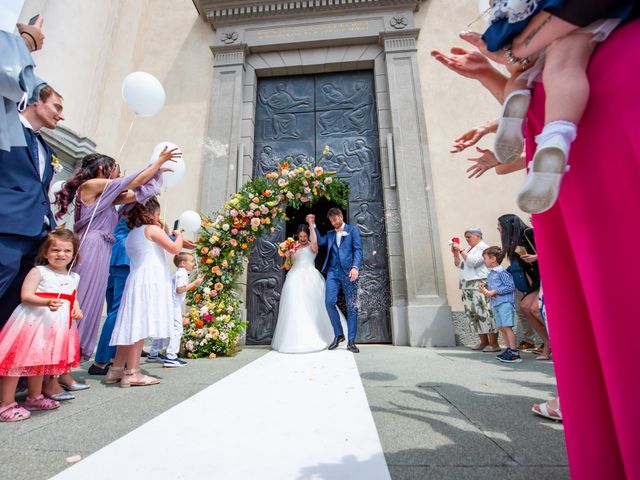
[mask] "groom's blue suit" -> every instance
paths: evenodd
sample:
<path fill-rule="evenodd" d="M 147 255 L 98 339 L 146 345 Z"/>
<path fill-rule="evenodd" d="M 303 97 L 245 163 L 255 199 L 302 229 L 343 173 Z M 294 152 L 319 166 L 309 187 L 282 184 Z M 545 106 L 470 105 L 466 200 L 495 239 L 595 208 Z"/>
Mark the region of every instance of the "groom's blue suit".
<path fill-rule="evenodd" d="M 347 306 L 347 314 L 348 340 L 351 342 L 355 341 L 357 330 L 357 317 L 358 313 L 357 302 L 358 281 L 349 281 L 349 273 L 352 268 L 360 269 L 362 262 L 362 250 L 360 234 L 357 228 L 347 224 L 343 224 L 343 230 L 346 234 L 341 236 L 340 244 L 337 243 L 337 234 L 335 230 L 330 231 L 324 236 L 320 235 L 319 230 L 315 228 L 319 246 L 328 246 L 327 255 L 322 269 L 322 273 L 327 273 L 325 303 L 333 328 L 336 337 L 344 334 L 341 324 L 336 303 L 340 289 L 344 290 Z"/>
<path fill-rule="evenodd" d="M 34 261 L 40 244 L 49 229 L 55 228 L 56 224 L 51 210 L 48 194 L 50 183 L 54 174 L 51 163 L 54 152 L 40 137 L 45 162 L 42 177 L 39 171 L 39 159 L 36 133 L 22 126 L 27 147 L 12 147 L 9 153 L 0 149 L 0 167 L 2 171 L 0 180 L 0 329 L 5 324 L 15 307 L 20 304 L 20 294 L 23 281 L 28 272 L 34 265 Z"/>

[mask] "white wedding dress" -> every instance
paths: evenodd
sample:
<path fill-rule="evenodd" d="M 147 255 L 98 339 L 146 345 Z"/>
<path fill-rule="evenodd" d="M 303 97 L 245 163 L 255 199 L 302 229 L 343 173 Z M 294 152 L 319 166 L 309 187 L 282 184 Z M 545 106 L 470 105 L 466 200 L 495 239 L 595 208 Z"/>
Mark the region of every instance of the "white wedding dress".
<path fill-rule="evenodd" d="M 326 349 L 335 336 L 325 305 L 325 279 L 315 267 L 314 261 L 316 256 L 308 246 L 299 249 L 293 256 L 293 265 L 287 275 L 281 294 L 279 313 L 276 326 L 271 345 L 274 350 L 283 353 L 306 353 L 320 351 Z M 346 320 L 340 312 L 343 329 L 346 334 Z"/>

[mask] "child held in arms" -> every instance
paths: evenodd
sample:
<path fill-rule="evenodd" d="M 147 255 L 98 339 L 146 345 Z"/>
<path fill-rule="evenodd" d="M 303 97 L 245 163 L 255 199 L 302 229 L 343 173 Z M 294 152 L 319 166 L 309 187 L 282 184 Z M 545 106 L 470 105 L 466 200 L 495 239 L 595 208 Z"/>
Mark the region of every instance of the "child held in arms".
<path fill-rule="evenodd" d="M 504 253 L 500 247 L 492 246 L 483 251 L 484 264 L 489 270 L 486 287 L 481 288 L 481 292 L 488 298 L 495 318 L 496 326 L 502 334 L 507 346 L 505 351 L 496 356 L 498 360 L 508 363 L 522 362 L 522 360 L 516 347 L 516 339 L 513 329 L 514 324 L 515 302 L 514 296 L 515 288 L 514 280 L 510 273 L 500 265 L 504 257 Z"/>

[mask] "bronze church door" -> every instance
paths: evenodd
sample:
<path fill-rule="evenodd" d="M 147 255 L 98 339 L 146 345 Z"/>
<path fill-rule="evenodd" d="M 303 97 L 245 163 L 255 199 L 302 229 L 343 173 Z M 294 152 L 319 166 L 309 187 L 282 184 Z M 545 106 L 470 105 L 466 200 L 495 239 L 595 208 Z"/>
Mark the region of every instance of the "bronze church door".
<path fill-rule="evenodd" d="M 319 165 L 332 172 L 351 186 L 346 222 L 357 226 L 361 234 L 363 247 L 363 264 L 360 274 L 358 299 L 359 307 L 359 320 L 357 341 L 361 343 L 383 343 L 391 341 L 389 312 L 390 300 L 388 263 L 377 122 L 373 73 L 369 70 L 326 74 L 264 78 L 258 80 L 256 110 L 254 163 L 253 176 L 262 176 L 277 169 L 278 164 L 291 155 L 294 164 Z M 247 288 L 248 344 L 269 344 L 276 324 L 280 294 L 285 277 L 277 251 L 277 244 L 285 238 L 285 233 L 293 231 L 306 212 L 302 211 L 291 217 L 290 225 L 280 224 L 277 231 L 270 236 L 257 241 L 249 264 Z M 319 160 L 326 145 L 330 148 L 328 154 Z M 323 234 L 323 226 L 319 217 L 319 225 Z"/>

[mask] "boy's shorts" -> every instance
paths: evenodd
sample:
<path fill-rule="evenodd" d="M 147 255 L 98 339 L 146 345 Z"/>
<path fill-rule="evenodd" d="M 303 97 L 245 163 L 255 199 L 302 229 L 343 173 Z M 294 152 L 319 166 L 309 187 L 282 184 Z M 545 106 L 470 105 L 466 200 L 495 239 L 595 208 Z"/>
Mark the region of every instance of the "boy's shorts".
<path fill-rule="evenodd" d="M 515 309 L 513 304 L 509 302 L 505 302 L 493 307 L 493 310 L 495 319 L 496 327 L 514 327 L 514 317 Z"/>

